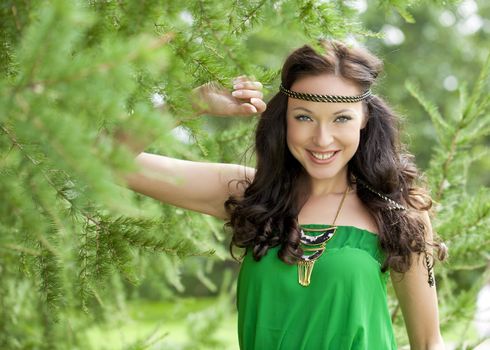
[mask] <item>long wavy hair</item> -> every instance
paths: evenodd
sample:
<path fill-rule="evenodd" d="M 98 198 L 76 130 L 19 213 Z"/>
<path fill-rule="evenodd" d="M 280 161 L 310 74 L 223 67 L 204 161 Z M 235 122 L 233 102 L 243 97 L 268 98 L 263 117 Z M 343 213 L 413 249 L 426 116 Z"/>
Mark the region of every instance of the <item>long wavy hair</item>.
<path fill-rule="evenodd" d="M 373 95 L 368 99 L 362 101 L 368 123 L 360 132 L 360 144 L 355 154 L 348 163 L 348 180 L 351 186 L 357 181 L 357 195 L 375 219 L 379 230 L 380 247 L 385 253 L 386 259 L 380 268 L 384 273 L 389 267 L 398 272 L 406 272 L 411 264 L 411 252 L 425 253 L 427 244 L 437 247 L 439 260 L 445 259 L 445 245 L 436 242 L 435 232 L 433 242 L 426 242 L 425 235 L 427 229 L 419 212 L 431 209 L 432 201 L 425 186 L 415 181 L 422 178 L 414 163 L 413 156 L 406 151 L 399 138 L 399 119 L 386 103 L 380 97 Z M 233 258 L 233 246 L 251 249 L 254 259 L 258 261 L 265 255 L 270 247 L 280 246 L 278 257 L 289 265 L 295 263 L 303 253 L 300 244 L 300 234 L 297 218 L 300 210 L 308 198 L 309 188 L 308 176 L 305 170 L 289 151 L 286 141 L 287 129 L 286 114 L 288 97 L 279 91 L 269 102 L 266 111 L 262 113 L 256 129 L 255 148 L 257 162 L 256 173 L 252 181 L 246 179 L 241 182 L 246 187 L 242 198 L 230 196 L 224 204 L 230 219 L 225 225 L 233 230 L 229 249 Z M 364 48 L 352 47 L 335 40 L 321 41 L 326 52 L 321 54 L 307 44 L 291 53 L 286 60 L 281 72 L 281 82 L 288 90 L 296 80 L 309 76 L 324 74 L 334 74 L 355 83 L 363 91 L 370 89 L 383 69 L 383 62 Z M 404 206 L 409 210 L 388 210 L 391 204 L 369 190 L 367 186 Z"/>

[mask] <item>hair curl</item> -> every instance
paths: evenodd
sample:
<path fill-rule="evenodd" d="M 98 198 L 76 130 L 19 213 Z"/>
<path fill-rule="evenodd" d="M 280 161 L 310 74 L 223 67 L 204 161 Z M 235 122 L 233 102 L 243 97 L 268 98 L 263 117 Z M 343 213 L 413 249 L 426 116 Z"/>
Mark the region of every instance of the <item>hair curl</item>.
<path fill-rule="evenodd" d="M 433 242 L 426 242 L 425 237 L 427 230 L 419 211 L 430 211 L 432 201 L 425 186 L 416 183 L 421 177 L 414 163 L 413 157 L 404 148 L 399 139 L 399 119 L 381 98 L 374 95 L 362 102 L 367 119 L 366 127 L 361 129 L 359 146 L 354 156 L 348 163 L 348 170 L 350 185 L 358 178 L 357 194 L 375 219 L 379 229 L 380 248 L 385 252 L 386 258 L 381 268 L 384 273 L 389 267 L 398 272 L 406 272 L 411 264 L 411 253 L 426 253 L 426 245 L 438 248 L 438 259 L 443 260 L 446 255 L 446 247 L 441 243 L 436 243 L 437 238 L 435 234 Z M 278 257 L 289 265 L 295 263 L 302 255 L 297 217 L 302 206 L 307 201 L 308 185 L 307 174 L 302 166 L 289 151 L 286 141 L 286 113 L 288 100 L 287 96 L 279 92 L 270 101 L 257 126 L 255 138 L 255 148 L 257 163 L 254 181 L 242 180 L 246 188 L 242 198 L 230 196 L 224 205 L 231 219 L 224 226 L 231 227 L 233 234 L 230 244 L 230 252 L 234 259 L 233 246 L 252 249 L 254 259 L 258 261 L 266 254 L 269 248 L 280 245 Z M 309 76 L 324 74 L 333 74 L 354 82 L 363 92 L 372 86 L 383 69 L 383 62 L 364 48 L 350 46 L 335 40 L 320 42 L 326 50 L 326 54 L 320 54 L 311 47 L 306 45 L 294 51 L 285 61 L 281 76 L 283 86 L 289 89 L 296 80 Z M 410 209 L 405 211 L 387 209 L 390 204 L 366 188 L 363 183 Z"/>

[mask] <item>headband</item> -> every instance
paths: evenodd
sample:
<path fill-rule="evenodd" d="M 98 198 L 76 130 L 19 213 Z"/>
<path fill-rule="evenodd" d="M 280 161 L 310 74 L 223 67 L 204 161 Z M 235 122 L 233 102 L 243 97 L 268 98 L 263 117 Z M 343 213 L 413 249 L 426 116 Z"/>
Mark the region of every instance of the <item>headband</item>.
<path fill-rule="evenodd" d="M 281 83 L 280 87 L 280 91 L 286 95 L 292 98 L 310 101 L 317 102 L 342 102 L 347 103 L 358 102 L 365 99 L 371 95 L 371 90 L 369 89 L 362 94 L 357 96 L 350 96 L 328 95 L 313 94 L 307 93 L 303 93 L 292 91 L 285 88 Z"/>

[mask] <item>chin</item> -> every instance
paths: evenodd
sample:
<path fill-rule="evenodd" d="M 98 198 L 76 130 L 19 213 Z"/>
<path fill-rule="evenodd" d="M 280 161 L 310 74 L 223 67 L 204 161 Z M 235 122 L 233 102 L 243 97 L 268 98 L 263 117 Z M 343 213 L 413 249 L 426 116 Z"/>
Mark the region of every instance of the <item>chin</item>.
<path fill-rule="evenodd" d="M 334 178 L 340 174 L 342 169 L 337 169 L 333 170 L 329 169 L 328 171 L 323 171 L 313 170 L 306 168 L 306 171 L 310 178 L 317 180 L 325 180 Z"/>

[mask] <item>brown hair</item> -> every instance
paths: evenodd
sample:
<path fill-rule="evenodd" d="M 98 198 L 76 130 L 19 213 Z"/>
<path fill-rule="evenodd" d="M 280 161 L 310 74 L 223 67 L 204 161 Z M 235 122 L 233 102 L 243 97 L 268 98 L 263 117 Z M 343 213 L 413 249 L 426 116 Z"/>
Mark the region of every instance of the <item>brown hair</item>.
<path fill-rule="evenodd" d="M 414 182 L 421 178 L 411 156 L 404 148 L 399 139 L 399 119 L 380 97 L 373 95 L 363 102 L 368 124 L 361 130 L 359 147 L 348 165 L 349 181 L 353 184 L 354 175 L 366 186 L 357 186 L 357 194 L 375 219 L 379 229 L 380 248 L 385 252 L 386 258 L 381 268 L 384 273 L 389 267 L 398 272 L 406 272 L 411 264 L 411 252 L 421 253 L 426 251 L 425 234 L 427 230 L 419 212 L 429 210 L 433 203 L 424 186 Z M 286 263 L 295 263 L 302 254 L 297 217 L 306 199 L 307 174 L 302 166 L 289 151 L 286 141 L 286 112 L 288 100 L 287 96 L 279 92 L 270 101 L 266 110 L 261 116 L 256 130 L 255 149 L 257 160 L 256 173 L 252 182 L 243 179 L 246 187 L 243 198 L 230 197 L 225 203 L 225 207 L 230 216 L 230 221 L 225 224 L 234 231 L 229 249 L 233 257 L 233 246 L 252 249 L 254 259 L 258 261 L 270 247 L 281 245 L 278 256 Z M 297 80 L 306 76 L 325 74 L 333 74 L 354 82 L 363 92 L 373 85 L 383 68 L 382 61 L 365 49 L 350 46 L 335 40 L 321 42 L 327 53 L 320 54 L 310 46 L 306 45 L 294 51 L 286 60 L 282 69 L 281 84 L 288 89 Z M 390 203 L 368 190 L 367 186 L 403 205 L 410 210 L 389 210 Z M 445 247 L 438 243 L 427 243 L 439 248 L 439 259 L 444 259 Z"/>

